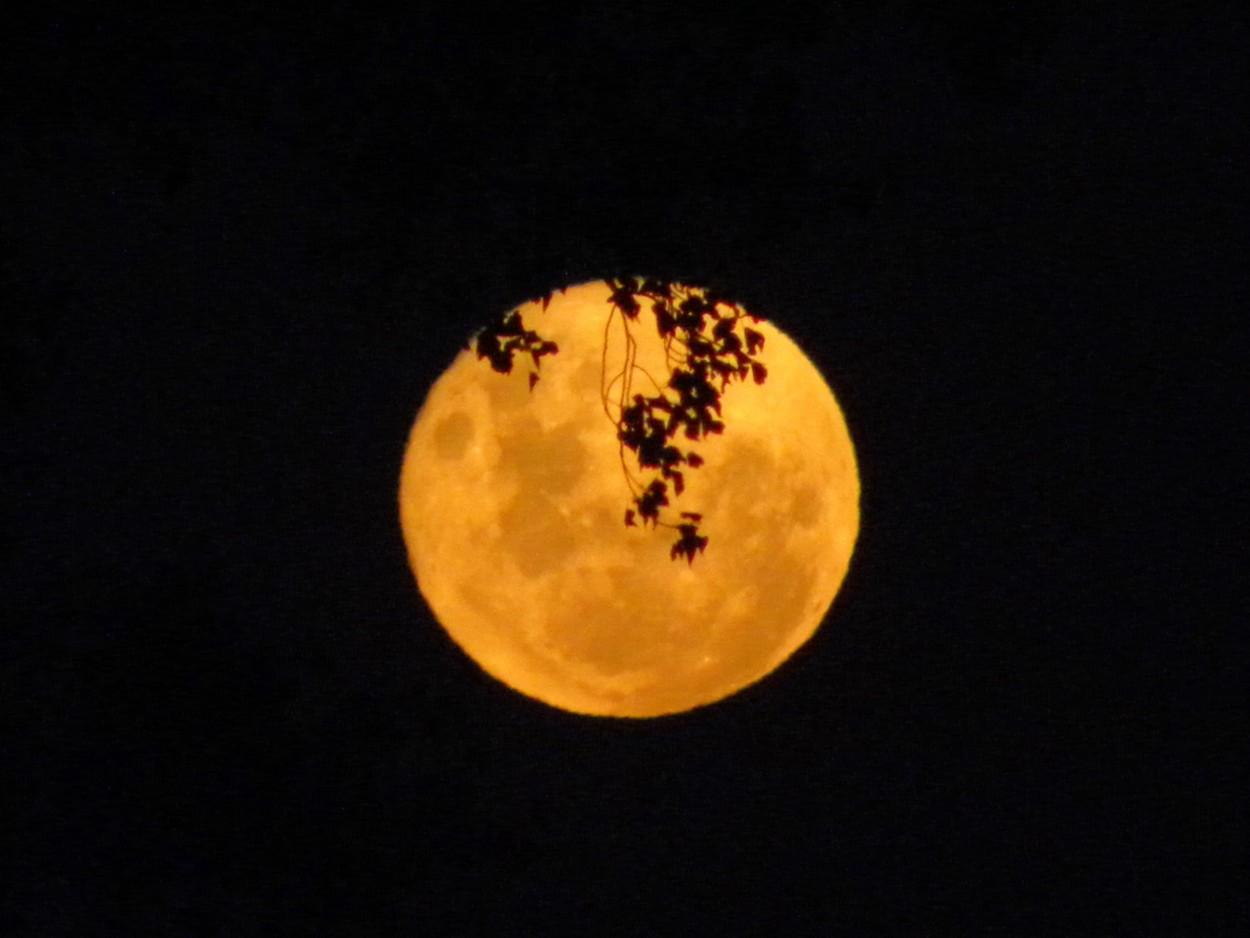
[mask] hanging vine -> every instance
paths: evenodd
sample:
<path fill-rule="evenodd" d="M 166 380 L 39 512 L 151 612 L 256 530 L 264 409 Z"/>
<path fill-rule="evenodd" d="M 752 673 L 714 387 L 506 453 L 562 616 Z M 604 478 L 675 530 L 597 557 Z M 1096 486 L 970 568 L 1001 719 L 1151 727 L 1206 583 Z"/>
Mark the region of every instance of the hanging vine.
<path fill-rule="evenodd" d="M 628 277 L 607 280 L 611 292 L 604 338 L 600 392 L 605 415 L 616 428 L 621 465 L 631 496 L 631 506 L 625 510 L 624 524 L 669 528 L 678 534 L 670 550 L 670 558 L 686 557 L 688 564 L 707 547 L 708 537 L 700 533 L 701 513 L 689 511 L 672 514 L 669 500 L 683 495 L 686 472 L 700 467 L 704 460 L 688 445 L 724 431 L 720 398 L 730 383 L 751 378 L 757 385 L 766 381 L 767 369 L 755 356 L 764 344 L 764 335 L 744 323 L 761 320 L 712 290 L 651 279 Z M 530 389 L 537 383 L 541 357 L 558 351 L 557 345 L 525 327 L 518 309 L 497 318 L 474 337 L 476 353 L 500 373 L 510 373 L 516 353 L 529 354 L 533 368 L 529 376 Z M 645 306 L 651 311 L 664 350 L 666 374 L 658 378 L 638 363 L 638 344 L 634 333 Z M 610 335 L 615 322 L 623 328 L 625 352 L 623 363 L 609 379 L 607 358 Z M 553 294 L 548 294 L 540 300 L 544 311 Z M 636 466 L 631 466 L 625 450 L 632 452 Z"/>

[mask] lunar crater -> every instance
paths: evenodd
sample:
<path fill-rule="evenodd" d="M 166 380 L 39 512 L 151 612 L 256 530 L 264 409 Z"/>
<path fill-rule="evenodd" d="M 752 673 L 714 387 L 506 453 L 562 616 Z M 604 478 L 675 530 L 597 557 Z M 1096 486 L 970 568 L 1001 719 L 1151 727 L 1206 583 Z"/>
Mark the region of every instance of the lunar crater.
<path fill-rule="evenodd" d="M 474 423 L 465 412 L 458 411 L 439 421 L 434 431 L 435 448 L 440 458 L 453 461 L 461 459 L 473 439 Z"/>

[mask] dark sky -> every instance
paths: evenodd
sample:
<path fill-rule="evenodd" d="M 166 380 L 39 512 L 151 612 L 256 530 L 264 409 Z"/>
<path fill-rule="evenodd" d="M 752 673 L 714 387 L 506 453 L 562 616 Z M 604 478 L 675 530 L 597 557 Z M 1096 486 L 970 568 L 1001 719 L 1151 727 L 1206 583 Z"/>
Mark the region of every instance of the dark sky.
<path fill-rule="evenodd" d="M 1048 933 L 1227 933 L 1245 912 L 1244 812 L 1225 759 L 1242 741 L 1240 674 L 1206 567 L 1234 574 L 1245 546 L 1228 518 L 1245 485 L 1223 471 L 1238 448 L 1228 394 L 1244 332 L 1246 21 L 1231 2 L 1150 15 L 1131 6 L 1037 16 L 1010 4 L 954 15 L 900 2 L 696 19 L 622 3 L 605 12 L 449 11 L 385 18 L 344 6 L 302 17 L 116 13 L 31 17 L 4 37 L 3 196 L 3 632 L 0 636 L 3 816 L 0 930 L 12 935 L 547 934 L 559 922 L 586 934 Z M 394 502 L 405 435 L 426 388 L 485 317 L 553 287 L 626 271 L 719 285 L 790 332 L 831 380 L 845 409 L 861 462 L 863 527 L 851 571 L 826 627 L 780 672 L 727 703 L 642 723 L 578 718 L 521 698 L 482 675 L 435 626 L 407 570 Z"/>

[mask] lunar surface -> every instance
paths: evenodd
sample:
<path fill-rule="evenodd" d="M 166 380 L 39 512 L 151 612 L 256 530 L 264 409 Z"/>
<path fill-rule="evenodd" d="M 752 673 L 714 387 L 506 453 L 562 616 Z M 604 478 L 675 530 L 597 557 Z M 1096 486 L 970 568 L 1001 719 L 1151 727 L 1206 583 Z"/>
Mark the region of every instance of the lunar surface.
<path fill-rule="evenodd" d="M 819 628 L 847 571 L 859 527 L 859 482 L 854 451 L 841 410 L 823 377 L 792 341 L 767 321 L 751 325 L 767 339 L 758 359 L 769 369 L 764 384 L 732 383 L 722 395 L 724 434 L 681 445 L 699 452 L 706 463 L 686 473 L 686 489 L 671 509 L 700 512 L 708 548 L 691 563 L 670 559 L 671 529 L 624 526 L 629 499 L 615 428 L 600 399 L 603 360 L 610 380 L 625 353 L 619 316 L 608 324 L 608 287 L 599 281 L 557 292 L 545 312 L 536 302 L 519 307 L 527 327 L 558 344 L 559 352 L 542 360 L 541 380 L 529 390 L 527 359 L 505 377 L 465 350 L 432 386 L 411 430 L 400 479 L 400 517 L 410 563 L 423 598 L 452 639 L 486 672 L 521 693 L 568 711 L 598 716 L 649 717 L 679 712 L 722 699 L 772 672 Z M 653 375 L 667 375 L 651 312 L 644 310 L 633 330 L 640 343 L 639 361 Z"/>

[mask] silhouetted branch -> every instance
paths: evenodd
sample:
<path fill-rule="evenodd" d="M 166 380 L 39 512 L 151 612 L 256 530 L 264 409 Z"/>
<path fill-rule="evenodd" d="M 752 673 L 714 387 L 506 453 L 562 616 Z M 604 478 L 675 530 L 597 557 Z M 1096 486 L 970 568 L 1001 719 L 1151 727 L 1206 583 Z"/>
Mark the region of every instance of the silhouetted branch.
<path fill-rule="evenodd" d="M 720 396 L 731 382 L 751 376 L 758 385 L 767 378 L 765 366 L 753 357 L 764 345 L 764 335 L 746 325 L 739 329 L 745 317 L 756 323 L 760 319 L 709 290 L 650 279 L 625 278 L 608 281 L 613 312 L 620 311 L 626 334 L 626 357 L 615 420 L 625 475 L 631 486 L 634 507 L 626 512 L 626 523 L 668 527 L 680 532 L 669 553 L 674 559 L 684 555 L 691 564 L 696 551 L 702 553 L 709 540 L 697 532 L 702 515 L 682 511 L 680 523 L 665 521 L 662 509 L 669 505 L 670 484 L 673 497 L 681 496 L 685 487 L 684 469 L 696 469 L 704 464 L 697 452 L 682 450 L 672 442 L 679 434 L 693 442 L 723 431 Z M 657 332 L 664 344 L 669 375 L 663 386 L 634 362 L 637 346 L 629 330 L 648 301 L 654 315 Z M 656 388 L 651 395 L 630 393 L 630 371 L 641 370 Z M 624 459 L 625 447 L 634 452 L 639 470 L 651 470 L 651 479 L 635 479 Z M 609 415 L 608 396 L 617 378 L 604 387 L 604 406 Z"/>
<path fill-rule="evenodd" d="M 742 322 L 761 320 L 711 290 L 652 279 L 631 277 L 607 280 L 611 292 L 601 368 L 601 398 L 605 414 L 616 428 L 622 468 L 632 495 L 632 507 L 625 512 L 625 525 L 665 526 L 679 532 L 669 554 L 674 559 L 684 555 L 689 563 L 707 547 L 708 538 L 698 533 L 701 514 L 681 511 L 679 522 L 667 521 L 662 510 L 685 491 L 685 470 L 698 469 L 704 461 L 694 450 L 683 450 L 672 442 L 680 435 L 692 443 L 723 431 L 720 397 L 730 383 L 751 377 L 757 385 L 766 381 L 767 368 L 754 357 L 764 347 L 765 337 Z M 533 367 L 528 380 L 532 391 L 543 356 L 558 352 L 557 346 L 525 327 L 518 309 L 495 318 L 470 341 L 479 359 L 488 359 L 496 372 L 510 374 L 516 353 L 529 354 Z M 638 346 L 633 331 L 645 306 L 653 313 L 657 333 L 663 343 L 668 374 L 663 384 L 637 363 Z M 625 359 L 619 371 L 608 381 L 607 350 L 611 327 L 619 312 L 625 339 Z M 636 371 L 651 383 L 654 394 L 640 394 L 632 389 Z M 641 478 L 631 472 L 624 455 L 627 448 L 635 455 Z M 539 299 L 544 311 L 552 298 L 550 293 Z"/>

